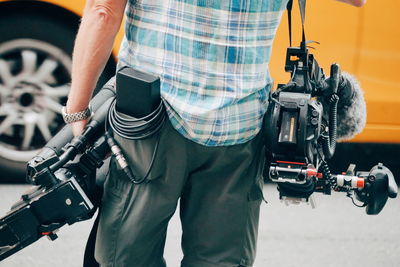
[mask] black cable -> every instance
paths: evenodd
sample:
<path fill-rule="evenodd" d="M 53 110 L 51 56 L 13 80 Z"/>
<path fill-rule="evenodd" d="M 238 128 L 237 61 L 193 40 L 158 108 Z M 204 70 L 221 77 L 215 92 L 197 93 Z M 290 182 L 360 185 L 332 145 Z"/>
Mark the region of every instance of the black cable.
<path fill-rule="evenodd" d="M 158 150 L 159 142 L 159 138 L 158 138 L 155 146 L 150 164 L 146 173 L 142 178 L 138 179 L 134 176 L 125 157 L 124 156 L 120 148 L 117 144 L 114 139 L 108 131 L 104 134 L 107 140 L 107 142 L 111 149 L 111 151 L 115 157 L 116 161 L 116 162 L 121 168 L 130 181 L 135 184 L 139 184 L 144 182 L 148 177 L 153 166 L 155 159 L 156 154 Z"/>
<path fill-rule="evenodd" d="M 322 146 L 325 157 L 329 159 L 330 158 L 334 155 L 335 150 L 336 146 L 337 132 L 337 106 L 339 99 L 339 98 L 336 93 L 331 95 L 329 106 L 329 124 L 328 135 L 324 134 L 321 135 L 322 139 Z"/>
<path fill-rule="evenodd" d="M 143 183 L 147 179 L 154 164 L 160 141 L 160 135 L 159 133 L 165 122 L 166 117 L 164 105 L 161 100 L 159 107 L 147 116 L 141 118 L 137 118 L 121 113 L 116 110 L 116 102 L 115 100 L 111 103 L 108 115 L 108 120 L 106 123 L 106 138 L 112 152 L 116 158 L 116 161 L 120 166 L 128 178 L 135 184 Z M 120 137 L 130 140 L 138 140 L 147 138 L 157 133 L 158 135 L 147 172 L 142 178 L 138 179 L 134 176 L 121 150 L 110 133 L 107 129 L 107 125 L 109 125 L 112 131 Z"/>
<path fill-rule="evenodd" d="M 136 118 L 117 111 L 116 108 L 116 101 L 114 100 L 111 104 L 109 113 L 108 114 L 108 123 L 114 133 L 126 139 L 133 140 L 143 139 L 149 137 L 160 130 L 163 125 L 165 121 L 165 110 L 162 100 L 159 106 L 153 112 L 146 116 L 141 118 Z"/>
<path fill-rule="evenodd" d="M 330 170 L 329 166 L 325 160 L 321 159 L 321 163 L 319 167 L 319 171 L 323 174 L 323 178 L 327 179 L 328 181 L 332 181 L 333 178 L 331 173 Z"/>
<path fill-rule="evenodd" d="M 351 192 L 348 191 L 346 195 L 348 197 L 351 199 L 353 204 L 357 207 L 362 208 L 367 206 L 367 203 L 363 203 L 363 205 L 360 205 L 355 202 Z"/>

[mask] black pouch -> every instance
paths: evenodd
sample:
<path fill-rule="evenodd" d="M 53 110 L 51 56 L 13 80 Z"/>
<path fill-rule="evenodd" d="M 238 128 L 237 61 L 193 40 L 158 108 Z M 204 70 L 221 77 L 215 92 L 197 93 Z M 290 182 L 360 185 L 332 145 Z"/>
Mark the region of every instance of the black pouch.
<path fill-rule="evenodd" d="M 141 118 L 145 117 L 154 111 L 160 104 L 161 99 L 160 96 L 160 81 L 159 77 L 142 72 L 128 67 L 125 67 L 117 72 L 116 79 L 116 109 L 117 111 L 136 118 Z"/>

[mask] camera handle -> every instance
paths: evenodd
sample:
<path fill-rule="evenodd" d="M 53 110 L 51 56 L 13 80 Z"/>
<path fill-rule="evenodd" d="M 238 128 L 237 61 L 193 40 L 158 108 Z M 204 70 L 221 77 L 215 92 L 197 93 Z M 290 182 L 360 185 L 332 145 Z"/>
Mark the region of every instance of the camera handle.
<path fill-rule="evenodd" d="M 366 184 L 363 190 L 355 190 L 356 196 L 358 200 L 365 203 L 366 209 L 366 213 L 370 215 L 375 215 L 379 213 L 385 205 L 389 197 L 392 198 L 397 198 L 398 188 L 396 183 L 392 172 L 386 167 L 380 163 L 373 167 L 370 171 L 365 179 Z M 365 173 L 359 172 L 356 176 L 361 176 L 365 175 Z"/>
<path fill-rule="evenodd" d="M 61 182 L 57 178 L 54 173 L 68 162 L 74 159 L 79 153 L 83 153 L 89 145 L 92 145 L 104 132 L 104 125 L 110 104 L 113 98 L 109 98 L 105 102 L 99 109 L 85 128 L 84 132 L 80 135 L 75 137 L 61 149 L 62 151 L 61 155 L 57 155 L 56 153 L 51 154 L 48 158 L 44 159 L 37 156 L 28 162 L 27 171 L 27 180 L 37 185 L 41 185 L 47 189 L 49 189 Z"/>

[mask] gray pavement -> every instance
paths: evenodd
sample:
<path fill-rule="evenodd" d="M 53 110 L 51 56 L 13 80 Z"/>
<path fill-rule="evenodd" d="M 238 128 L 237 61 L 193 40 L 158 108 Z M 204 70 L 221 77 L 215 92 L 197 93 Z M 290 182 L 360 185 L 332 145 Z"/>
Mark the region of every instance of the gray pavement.
<path fill-rule="evenodd" d="M 356 266 L 371 267 L 385 267 L 400 266 L 400 198 L 389 200 L 384 210 L 377 216 L 367 216 L 364 209 L 356 208 L 344 194 L 335 193 L 331 196 L 316 195 L 317 208 L 313 209 L 305 204 L 294 206 L 286 206 L 279 202 L 277 192 L 274 185 L 266 185 L 264 189 L 264 194 L 268 204 L 262 204 L 258 248 L 258 255 L 254 267 L 261 267 L 272 266 L 287 267 L 294 266 L 298 267 L 331 266 L 352 267 Z M 36 267 L 77 267 L 82 266 L 83 249 L 91 226 L 91 220 L 62 228 L 56 241 L 52 242 L 44 238 L 5 260 L 0 262 L 0 266 Z M 182 255 L 179 244 L 181 230 L 178 216 L 175 215 L 170 224 L 165 252 L 165 256 L 169 267 L 178 267 Z M 10 207 L 28 187 L 24 185 L 0 185 L 0 216 L 3 216 Z"/>

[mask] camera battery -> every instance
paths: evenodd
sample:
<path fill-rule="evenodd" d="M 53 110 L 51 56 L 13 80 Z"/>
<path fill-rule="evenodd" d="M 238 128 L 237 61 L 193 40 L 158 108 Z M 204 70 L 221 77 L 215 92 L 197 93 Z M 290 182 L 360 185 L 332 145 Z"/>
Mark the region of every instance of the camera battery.
<path fill-rule="evenodd" d="M 160 81 L 159 77 L 142 72 L 128 67 L 125 67 L 117 72 L 116 79 L 116 109 L 117 111 L 131 116 L 137 118 L 141 118 L 147 116 L 157 108 L 161 100 L 160 95 Z"/>
<path fill-rule="evenodd" d="M 291 144 L 296 144 L 297 142 L 297 118 L 298 114 L 297 111 L 290 111 L 286 110 L 282 112 L 282 119 L 281 128 L 280 130 L 278 142 L 280 143 Z"/>

